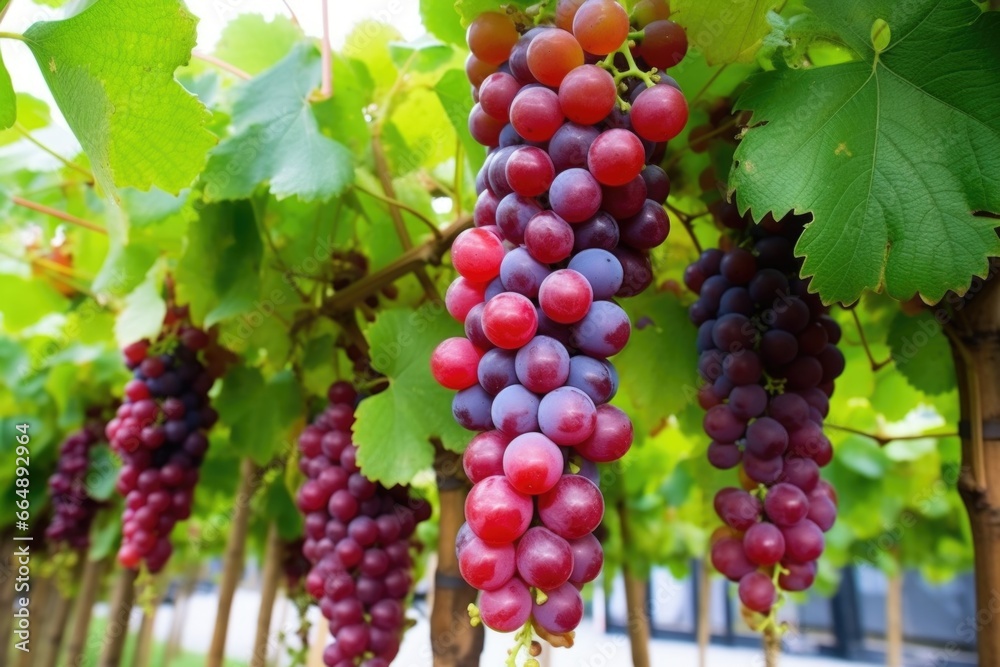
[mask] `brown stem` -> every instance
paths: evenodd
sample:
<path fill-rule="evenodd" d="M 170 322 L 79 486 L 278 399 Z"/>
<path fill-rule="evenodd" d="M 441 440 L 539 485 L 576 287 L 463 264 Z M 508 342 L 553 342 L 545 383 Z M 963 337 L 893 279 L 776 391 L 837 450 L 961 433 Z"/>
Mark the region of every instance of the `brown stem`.
<path fill-rule="evenodd" d="M 902 436 L 896 436 L 884 435 L 880 433 L 873 433 L 845 426 L 829 423 L 824 423 L 824 427 L 854 434 L 869 438 L 876 441 L 880 446 L 884 446 L 889 443 L 895 441 L 906 441 L 933 438 L 959 437 L 959 432 L 953 432 L 914 434 Z"/>
<path fill-rule="evenodd" d="M 321 95 L 322 99 L 329 99 L 332 95 L 333 91 L 332 68 L 332 50 L 330 34 L 329 15 L 328 0 L 321 0 L 322 29 L 323 33 L 321 44 Z"/>
<path fill-rule="evenodd" d="M 387 198 L 394 200 L 397 199 L 392 180 L 391 173 L 381 140 L 379 126 L 373 134 L 372 141 L 373 156 L 377 175 Z M 389 209 L 390 216 L 404 251 L 412 250 L 413 246 L 412 240 L 407 229 L 400 210 L 397 206 L 390 204 Z M 423 266 L 419 266 L 414 272 L 418 280 L 421 284 L 428 299 L 433 302 L 440 301 L 440 297 L 435 286 Z"/>
<path fill-rule="evenodd" d="M 405 252 L 390 264 L 337 292 L 323 306 L 324 313 L 334 316 L 351 308 L 360 301 L 377 292 L 387 285 L 408 274 L 422 269 L 428 263 L 438 263 L 458 234 L 471 226 L 472 222 L 471 217 L 463 217 L 442 230 L 442 239 L 432 239 Z"/>
<path fill-rule="evenodd" d="M 259 474 L 259 467 L 249 459 L 245 459 L 242 464 L 240 480 L 234 504 L 231 527 L 228 538 L 223 566 L 222 578 L 219 585 L 219 597 L 214 629 L 210 647 L 206 660 L 206 667 L 222 667 L 225 656 L 225 647 L 230 615 L 235 592 L 244 567 L 244 558 L 250 514 L 250 502 L 256 486 L 255 481 Z"/>
<path fill-rule="evenodd" d="M 695 218 L 700 216 L 692 216 L 678 209 L 669 203 L 665 203 L 665 207 L 677 216 L 691 239 L 694 246 L 698 253 L 701 254 L 703 249 L 697 237 L 694 232 L 692 222 Z"/>
<path fill-rule="evenodd" d="M 994 371 L 1000 366 L 1000 281 L 988 280 L 955 314 L 954 319 L 946 327 L 952 347 L 958 383 L 962 421 L 969 426 L 962 436 L 962 468 L 958 483 L 958 489 L 968 512 L 974 547 L 977 614 L 969 618 L 977 633 L 979 667 L 994 667 L 1000 663 L 1000 614 L 995 613 L 1000 601 L 1000 439 L 996 438 L 995 425 L 1000 418 L 1000 375 Z M 998 265 L 994 262 L 991 268 L 996 271 Z"/>
<path fill-rule="evenodd" d="M 128 634 L 130 617 L 134 601 L 134 585 L 138 573 L 130 569 L 123 569 L 118 576 L 112 595 L 101 655 L 98 663 L 99 667 L 120 667 L 124 647 Z"/>
<path fill-rule="evenodd" d="M 37 665 L 54 665 L 58 663 L 63 638 L 73 604 L 73 598 L 63 594 L 59 587 L 54 585 L 45 613 L 44 619 L 43 642 L 39 647 L 35 659 Z M 83 562 L 82 557 L 86 554 L 80 554 L 80 558 L 73 569 L 71 580 L 74 584 L 78 581 L 83 569 Z"/>
<path fill-rule="evenodd" d="M 251 656 L 250 667 L 265 667 L 268 653 L 270 629 L 275 601 L 280 582 L 282 570 L 283 544 L 274 523 L 269 528 L 262 574 L 262 581 L 261 600 L 258 615 L 253 651 Z"/>
<path fill-rule="evenodd" d="M 401 209 L 408 212 L 422 222 L 432 232 L 436 239 L 440 240 L 442 236 L 437 224 L 412 207 L 394 198 L 371 191 L 356 183 L 353 187 L 357 191 L 365 194 L 391 206 Z"/>
<path fill-rule="evenodd" d="M 903 610 L 903 577 L 901 572 L 889 577 L 886 601 L 886 639 L 887 643 L 886 656 L 886 667 L 903 667 L 903 649 L 904 639 L 902 614 Z"/>
<path fill-rule="evenodd" d="M 219 58 L 213 55 L 196 50 L 194 50 L 191 55 L 197 59 L 212 65 L 229 73 L 243 80 L 248 80 L 252 78 L 252 75 L 238 67 Z"/>
<path fill-rule="evenodd" d="M 779 634 L 772 625 L 765 631 L 762 639 L 765 662 L 765 667 L 778 667 L 781 653 L 781 639 Z"/>
<path fill-rule="evenodd" d="M 197 562 L 193 562 L 187 569 L 184 579 L 174 605 L 174 612 L 171 619 L 171 626 L 160 664 L 160 667 L 167 667 L 180 651 L 185 623 L 190 600 L 197 584 L 201 568 Z"/>
<path fill-rule="evenodd" d="M 625 585 L 628 631 L 631 646 L 632 662 L 635 667 L 649 667 L 650 663 L 649 647 L 650 637 L 650 625 L 647 610 L 647 582 L 635 573 L 627 557 L 623 559 L 622 567 Z M 621 532 L 623 551 L 627 555 L 631 542 L 625 503 L 622 501 L 618 503 L 617 509 Z"/>
<path fill-rule="evenodd" d="M 87 184 L 92 185 L 95 181 L 94 176 L 90 171 L 66 158 L 55 151 L 32 136 L 29 130 L 19 123 L 15 123 L 13 128 L 27 140 L 41 150 L 62 163 L 66 167 L 79 173 L 87 178 Z"/>
<path fill-rule="evenodd" d="M 708 562 L 702 561 L 699 567 L 698 610 L 697 632 L 698 654 L 698 661 L 699 667 L 707 667 L 707 653 L 711 637 L 711 580 Z"/>
<path fill-rule="evenodd" d="M 64 221 L 77 226 L 106 235 L 107 233 L 106 229 L 92 222 L 85 220 L 51 207 L 28 200 L 18 196 L 12 196 L 11 201 L 16 205 L 36 211 Z"/>
<path fill-rule="evenodd" d="M 107 567 L 108 560 L 88 560 L 83 573 L 80 588 L 73 612 L 73 624 L 70 635 L 65 666 L 70 667 L 81 667 L 85 656 L 88 633 L 92 616 L 93 607 L 99 593 L 102 577 Z"/>
<path fill-rule="evenodd" d="M 472 628 L 468 616 L 468 604 L 475 602 L 477 593 L 461 578 L 454 546 L 457 533 L 464 520 L 464 503 L 470 487 L 463 474 L 459 456 L 439 448 L 435 464 L 440 500 L 440 514 L 437 569 L 435 575 L 430 631 L 434 667 L 478 667 L 484 641 L 484 629 L 480 626 Z"/>
<path fill-rule="evenodd" d="M 131 663 L 131 667 L 147 667 L 150 661 L 150 657 L 153 641 L 153 633 L 157 608 L 158 604 L 154 604 L 144 611 L 141 622 Z"/>
<path fill-rule="evenodd" d="M 0 582 L 4 582 L 0 587 L 0 633 L 3 643 L 0 647 L 0 662 L 5 663 L 10 644 L 7 638 L 13 637 L 13 615 L 9 612 L 13 607 L 15 588 L 13 584 L 14 568 L 13 552 L 15 547 L 9 531 L 4 531 L 0 536 L 3 541 L 0 545 Z"/>
<path fill-rule="evenodd" d="M 55 582 L 50 578 L 44 578 L 29 582 L 30 588 L 28 592 L 28 606 L 30 617 L 39 621 L 45 619 L 49 599 L 55 592 Z M 31 667 L 34 657 L 38 652 L 42 641 L 29 640 L 29 651 L 14 650 L 15 660 L 10 663 L 18 667 Z"/>
<path fill-rule="evenodd" d="M 865 333 L 856 308 L 849 308 L 856 325 L 862 345 L 868 358 L 872 371 L 876 372 L 893 362 L 892 356 L 880 362 L 876 362 L 872 353 Z"/>

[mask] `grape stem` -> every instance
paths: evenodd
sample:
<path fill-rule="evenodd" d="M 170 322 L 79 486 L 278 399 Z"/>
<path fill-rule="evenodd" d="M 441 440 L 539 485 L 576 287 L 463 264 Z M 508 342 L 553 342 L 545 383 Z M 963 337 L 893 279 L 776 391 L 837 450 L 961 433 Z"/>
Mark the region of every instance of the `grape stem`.
<path fill-rule="evenodd" d="M 599 62 L 599 66 L 613 74 L 616 90 L 620 90 L 620 85 L 625 78 L 636 77 L 643 81 L 647 87 L 652 87 L 658 79 L 655 75 L 656 69 L 647 72 L 638 67 L 633 57 L 630 49 L 635 43 L 627 38 L 624 43 L 616 50 L 608 54 L 605 59 Z M 619 72 L 614 62 L 617 54 L 622 54 L 628 65 L 628 69 Z M 617 101 L 622 111 L 628 111 L 631 105 L 618 94 Z"/>
<path fill-rule="evenodd" d="M 29 41 L 22 35 L 17 33 L 6 32 L 0 31 L 0 39 L 10 39 L 25 42 Z"/>
<path fill-rule="evenodd" d="M 385 203 L 403 210 L 409 213 L 415 217 L 428 227 L 437 240 L 441 240 L 442 236 L 437 224 L 412 207 L 396 199 L 369 190 L 358 184 L 354 184 L 354 189 L 358 191 Z"/>
<path fill-rule="evenodd" d="M 243 80 L 248 80 L 252 78 L 250 74 L 234 65 L 212 55 L 196 50 L 192 52 L 192 56 L 197 59 L 223 70 Z"/>
<path fill-rule="evenodd" d="M 825 427 L 866 437 L 876 441 L 880 446 L 884 446 L 893 441 L 904 441 L 934 438 L 959 437 L 959 433 L 955 432 L 933 433 L 914 434 L 902 436 L 892 436 L 881 433 L 872 433 L 850 427 L 827 423 L 823 423 Z"/>
<path fill-rule="evenodd" d="M 855 308 L 849 308 L 858 331 L 860 340 L 870 364 L 872 372 L 876 372 L 890 364 L 893 360 L 891 356 L 883 361 L 879 362 L 875 360 L 859 317 Z"/>
<path fill-rule="evenodd" d="M 332 62 L 332 50 L 330 34 L 329 13 L 328 0 L 321 0 L 323 31 L 321 46 L 321 64 L 322 74 L 320 96 L 323 100 L 329 99 L 333 93 Z"/>
<path fill-rule="evenodd" d="M 530 618 L 515 635 L 515 644 L 509 651 L 509 655 L 505 662 L 506 667 L 517 667 L 517 659 L 522 650 L 528 651 L 530 656 L 530 649 L 533 639 L 533 633 L 531 620 Z"/>
<path fill-rule="evenodd" d="M 77 217 L 59 210 L 23 198 L 18 196 L 13 196 L 9 199 L 16 205 L 45 214 L 71 224 L 102 234 L 107 235 L 106 229 L 92 222 Z"/>

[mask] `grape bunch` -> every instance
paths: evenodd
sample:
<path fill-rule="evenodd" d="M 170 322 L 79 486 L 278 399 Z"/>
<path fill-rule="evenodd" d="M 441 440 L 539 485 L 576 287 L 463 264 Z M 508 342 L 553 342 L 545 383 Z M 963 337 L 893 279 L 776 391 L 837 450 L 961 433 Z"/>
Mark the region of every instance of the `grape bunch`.
<path fill-rule="evenodd" d="M 103 423 L 100 419 L 100 410 L 90 413 L 83 427 L 66 438 L 60 447 L 56 472 L 47 480 L 52 501 L 53 514 L 45 534 L 48 540 L 64 544 L 74 550 L 86 549 L 89 545 L 89 533 L 95 514 L 106 504 L 91 497 L 87 492 L 86 485 L 90 451 L 95 446 L 104 441 Z"/>
<path fill-rule="evenodd" d="M 542 635 L 564 635 L 576 629 L 584 611 L 579 589 L 599 574 L 604 554 L 593 532 L 603 519 L 604 503 L 593 464 L 619 460 L 631 446 L 634 428 L 626 413 L 607 403 L 617 392 L 618 376 L 609 358 L 621 351 L 631 335 L 630 319 L 614 298 L 636 295 L 653 282 L 649 252 L 666 240 L 670 223 L 663 207 L 671 185 L 659 165 L 667 142 L 683 129 L 689 112 L 682 92 L 662 70 L 677 64 L 688 48 L 685 33 L 666 17 L 670 14 L 663 0 L 641 0 L 633 17 L 640 37 L 630 42 L 630 18 L 614 0 L 561 0 L 556 8 L 556 25 L 526 27 L 516 14 L 484 13 L 469 25 L 467 70 L 477 102 L 468 117 L 471 133 L 489 152 L 477 179 L 476 227 L 457 236 L 450 255 L 459 275 L 446 292 L 446 308 L 465 327 L 466 337 L 443 340 L 430 359 L 432 374 L 441 385 L 455 391 L 453 417 L 465 428 L 476 432 L 463 457 L 464 470 L 474 485 L 466 501 L 466 520 L 456 544 L 462 576 L 481 593 L 477 617 L 490 628 L 507 633 L 532 624 Z"/>
<path fill-rule="evenodd" d="M 837 497 L 831 485 L 820 477 L 820 469 L 830 463 L 834 451 L 822 428 L 836 380 L 846 363 L 837 345 L 842 332 L 816 294 L 807 292 L 808 281 L 798 278 L 801 262 L 794 257 L 793 247 L 802 230 L 802 219 L 791 216 L 780 222 L 767 218 L 726 251 L 710 249 L 685 271 L 685 284 L 700 297 L 690 308 L 690 317 L 698 327 L 699 372 L 705 381 L 697 397 L 705 411 L 704 428 L 711 440 L 707 455 L 712 465 L 723 470 L 738 467 L 742 488 L 723 488 L 715 497 L 714 506 L 725 525 L 712 537 L 711 560 L 718 571 L 738 585 L 739 597 L 747 609 L 769 615 L 784 591 L 803 591 L 811 586 L 816 575 L 816 562 L 824 549 L 824 533 L 832 528 L 837 512 Z"/>
<path fill-rule="evenodd" d="M 301 551 L 313 566 L 305 578 L 305 589 L 318 603 L 336 641 L 326 648 L 323 658 L 327 667 L 386 667 L 397 654 L 405 627 L 404 603 L 413 583 L 410 542 L 418 523 L 429 518 L 432 510 L 427 501 L 411 498 L 406 488 L 399 486 L 389 489 L 364 477 L 357 464 L 357 448 L 351 443 L 356 393 L 350 383 L 336 382 L 328 391 L 329 405 L 299 437 L 300 469 L 308 479 L 298 490 L 297 505 L 305 517 L 305 539 Z"/>
<path fill-rule="evenodd" d="M 105 429 L 112 448 L 123 460 L 116 488 L 125 498 L 123 521 L 123 541 L 117 559 L 125 567 L 135 569 L 143 560 L 150 573 L 161 570 L 172 553 L 170 534 L 176 523 L 190 517 L 200 466 L 209 447 L 207 433 L 219 418 L 207 395 L 217 376 L 210 334 L 190 324 L 187 308 L 174 306 L 168 310 L 161 335 L 154 341 L 144 339 L 126 347 L 123 351 L 127 367 L 131 370 L 134 378 L 125 385 L 125 400 Z"/>

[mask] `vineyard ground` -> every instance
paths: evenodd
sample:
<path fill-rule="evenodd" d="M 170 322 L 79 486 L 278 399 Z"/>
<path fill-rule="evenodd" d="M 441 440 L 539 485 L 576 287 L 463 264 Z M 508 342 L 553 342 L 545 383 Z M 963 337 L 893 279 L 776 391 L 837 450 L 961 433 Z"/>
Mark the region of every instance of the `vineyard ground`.
<path fill-rule="evenodd" d="M 578 643 L 574 652 L 554 651 L 550 667 L 617 667 L 630 664 L 628 642 L 623 635 L 603 633 L 590 618 L 585 618 L 577 633 Z M 260 592 L 254 589 L 241 588 L 237 591 L 232 610 L 226 655 L 243 667 L 251 652 Z M 188 602 L 183 637 L 183 648 L 186 653 L 204 654 L 210 644 L 217 601 L 216 592 L 196 593 Z M 425 605 L 418 605 L 416 612 L 419 623 L 408 631 L 399 656 L 394 664 L 403 667 L 426 667 L 431 664 L 426 612 Z M 653 640 L 649 648 L 653 665 L 697 665 L 697 647 L 692 643 L 658 640 Z M 759 667 L 761 658 L 760 651 L 713 646 L 709 652 L 708 667 Z M 782 658 L 782 667 L 876 667 L 872 664 L 788 655 Z M 294 607 L 290 603 L 275 606 L 272 629 L 272 642 L 276 642 L 278 632 L 294 633 L 298 623 Z M 509 646 L 509 637 L 490 632 L 481 664 L 488 665 L 501 664 Z M 156 641 L 165 642 L 170 631 L 174 609 L 173 605 L 164 605 L 157 613 L 155 631 Z M 106 615 L 106 607 L 100 604 L 94 611 L 99 616 Z M 133 628 L 138 627 L 138 615 L 133 620 Z M 314 608 L 315 620 L 319 620 L 318 610 Z"/>

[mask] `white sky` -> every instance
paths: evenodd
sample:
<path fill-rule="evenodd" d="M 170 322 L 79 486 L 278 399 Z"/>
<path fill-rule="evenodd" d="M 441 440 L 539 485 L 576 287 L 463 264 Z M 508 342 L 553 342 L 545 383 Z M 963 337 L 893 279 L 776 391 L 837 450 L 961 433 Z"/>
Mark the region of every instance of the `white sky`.
<path fill-rule="evenodd" d="M 419 19 L 419 0 L 328 0 L 332 41 L 335 50 L 341 46 L 354 25 L 365 19 L 373 18 L 393 24 L 406 39 L 414 39 L 425 33 Z M 283 0 L 187 0 L 187 7 L 200 18 L 198 29 L 198 50 L 211 52 L 226 24 L 240 13 L 257 13 L 269 18 L 278 15 L 289 15 Z M 2 39 L 0 45 L 3 60 L 14 81 L 15 90 L 32 94 L 54 105 L 33 57 L 25 45 L 14 40 Z M 37 5 L 30 0 L 11 0 L 10 7 L 0 29 L 9 32 L 23 32 L 34 22 L 42 20 L 56 20 L 64 17 L 64 10 Z M 307 34 L 318 36 L 322 35 L 321 4 L 319 0 L 288 0 L 288 4 L 295 13 Z M 64 144 L 68 137 L 56 131 L 43 133 L 56 144 Z M 71 7 L 76 3 L 71 0 L 67 5 Z"/>

